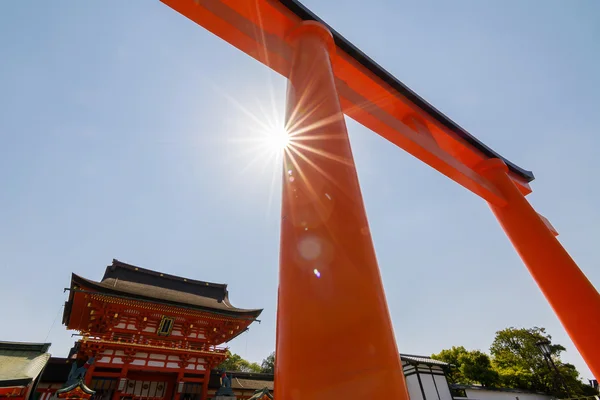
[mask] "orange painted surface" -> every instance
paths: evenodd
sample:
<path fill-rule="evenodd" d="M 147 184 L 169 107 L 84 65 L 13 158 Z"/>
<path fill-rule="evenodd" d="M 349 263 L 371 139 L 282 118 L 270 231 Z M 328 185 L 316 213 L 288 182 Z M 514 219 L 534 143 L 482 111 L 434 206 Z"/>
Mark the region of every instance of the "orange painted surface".
<path fill-rule="evenodd" d="M 287 176 L 284 191 L 283 208 L 280 300 L 278 314 L 278 355 L 277 390 L 288 398 L 340 398 L 344 396 L 374 398 L 378 391 L 360 392 L 379 384 L 382 376 L 389 380 L 389 387 L 399 387 L 401 393 L 395 396 L 386 391 L 386 397 L 406 399 L 404 380 L 397 380 L 395 360 L 383 354 L 397 354 L 393 339 L 378 341 L 375 337 L 391 337 L 392 331 L 365 216 L 341 111 L 484 199 L 488 202 L 532 274 L 595 375 L 600 376 L 600 351 L 595 351 L 591 339 L 599 327 L 600 300 L 596 291 L 554 236 L 558 233 L 545 218 L 534 211 L 523 196 L 531 192 L 529 184 L 516 175 L 495 169 L 479 169 L 483 165 L 504 162 L 488 158 L 425 112 L 409 99 L 391 87 L 338 47 L 332 54 L 327 76 L 293 65 L 294 54 L 289 35 L 301 21 L 277 0 L 160 0 L 167 5 L 242 51 L 291 80 L 296 89 L 289 94 L 290 108 L 299 105 L 306 120 L 298 125 L 306 127 L 320 118 L 334 119 L 326 128 L 313 129 L 320 132 L 339 131 L 345 139 L 324 140 L 316 135 L 293 150 L 295 162 L 293 176 Z M 307 90 L 306 102 L 327 98 L 317 110 L 307 113 L 307 106 L 297 98 L 299 89 Z M 318 246 L 323 265 L 297 257 L 301 251 L 314 251 Z M 319 90 L 299 84 L 311 74 L 320 81 Z M 323 351 L 343 357 L 344 363 L 327 364 Z M 306 241 L 305 227 L 323 242 Z M 334 389 L 329 381 L 332 372 L 340 386 Z M 324 63 L 321 50 L 314 62 Z M 352 387 L 353 391 L 346 394 L 343 387 Z M 289 115 L 289 120 L 296 120 L 299 115 Z M 371 285 L 371 290 L 364 289 L 364 283 Z M 312 129 L 302 135 L 314 135 Z M 294 184 L 299 197 L 292 190 Z"/>
<path fill-rule="evenodd" d="M 344 113 L 450 178 L 474 193 L 495 204 L 502 205 L 504 200 L 485 182 L 472 171 L 473 167 L 486 158 L 481 153 L 431 117 L 408 99 L 385 83 L 339 48 L 332 56 L 333 70 L 342 108 Z M 242 51 L 288 78 L 293 51 L 286 36 L 301 20 L 276 0 L 160 0 L 167 5 Z M 403 122 L 412 117 L 418 117 L 436 139 L 437 145 L 432 147 L 431 142 Z M 531 192 L 529 184 L 514 175 L 513 178 L 525 195 Z"/>
<path fill-rule="evenodd" d="M 274 394 L 281 399 L 371 399 L 384 398 L 408 400 L 403 373 L 370 233 L 344 119 L 337 94 L 328 51 L 332 38 L 324 27 L 315 23 L 305 23 L 293 34 L 296 51 L 288 85 L 287 125 L 292 141 L 286 150 L 284 166 L 277 334 L 275 384 Z"/>
<path fill-rule="evenodd" d="M 496 159 L 485 162 L 478 168 L 481 174 L 493 182 L 509 203 L 504 207 L 490 206 L 517 251 L 542 291 L 590 369 L 596 377 L 600 376 L 600 350 L 597 332 L 600 332 L 600 295 L 556 238 L 553 233 L 507 176 L 507 167 L 501 160 Z"/>

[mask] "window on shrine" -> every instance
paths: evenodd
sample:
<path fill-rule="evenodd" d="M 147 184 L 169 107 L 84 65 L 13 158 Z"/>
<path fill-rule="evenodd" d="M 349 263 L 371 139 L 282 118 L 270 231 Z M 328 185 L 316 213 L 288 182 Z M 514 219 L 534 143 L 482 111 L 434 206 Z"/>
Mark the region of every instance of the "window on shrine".
<path fill-rule="evenodd" d="M 168 336 L 171 334 L 174 324 L 174 318 L 172 318 L 164 316 L 161 321 L 157 332 L 159 336 Z"/>

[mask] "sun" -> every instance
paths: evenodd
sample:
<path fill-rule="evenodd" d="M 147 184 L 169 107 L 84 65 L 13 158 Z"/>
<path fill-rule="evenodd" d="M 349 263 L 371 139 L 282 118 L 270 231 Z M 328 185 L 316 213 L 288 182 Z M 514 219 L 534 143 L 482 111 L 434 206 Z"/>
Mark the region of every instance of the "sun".
<path fill-rule="evenodd" d="M 283 125 L 279 125 L 275 126 L 270 126 L 265 133 L 264 139 L 267 147 L 271 150 L 276 152 L 280 152 L 285 149 L 290 145 L 290 135 Z"/>

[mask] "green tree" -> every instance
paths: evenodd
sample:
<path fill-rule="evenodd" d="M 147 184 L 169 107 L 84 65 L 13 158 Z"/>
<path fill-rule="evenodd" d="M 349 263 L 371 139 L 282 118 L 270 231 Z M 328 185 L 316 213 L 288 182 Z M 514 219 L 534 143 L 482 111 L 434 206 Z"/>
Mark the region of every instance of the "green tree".
<path fill-rule="evenodd" d="M 474 350 L 466 353 L 459 358 L 460 366 L 460 370 L 464 377 L 475 382 L 479 382 L 482 386 L 491 387 L 496 386 L 500 380 L 498 372 L 493 367 L 489 356 L 486 354 L 478 350 Z"/>
<path fill-rule="evenodd" d="M 486 386 L 496 386 L 499 382 L 499 374 L 494 369 L 488 355 L 478 350 L 470 351 L 466 350 L 463 346 L 454 346 L 450 349 L 446 349 L 437 354 L 433 354 L 432 358 L 452 364 L 454 366 L 448 371 L 447 375 L 452 382 L 458 384 L 473 384 L 477 383 Z"/>
<path fill-rule="evenodd" d="M 560 355 L 565 349 L 561 344 L 551 344 L 551 357 L 564 379 L 564 384 L 558 380 L 555 372 L 546 361 L 536 344 L 540 341 L 550 341 L 551 337 L 544 328 L 535 327 L 528 329 L 523 328 L 519 329 L 511 327 L 497 332 L 490 349 L 493 359 L 493 364 L 500 375 L 500 379 L 503 385 L 514 388 L 550 393 L 559 397 L 567 397 L 567 391 L 564 386 L 568 388 L 569 396 L 583 395 L 586 391 L 586 386 L 579 379 L 579 373 L 573 365 L 561 362 Z"/>
<path fill-rule="evenodd" d="M 267 358 L 262 361 L 261 368 L 261 372 L 266 373 L 274 373 L 275 369 L 275 352 L 272 352 Z"/>
<path fill-rule="evenodd" d="M 445 349 L 438 353 L 431 356 L 434 359 L 448 363 L 454 366 L 447 371 L 447 376 L 452 383 L 459 384 L 471 384 L 472 382 L 465 377 L 462 372 L 460 368 L 461 362 L 458 360 L 468 352 L 463 346 L 454 346 L 450 349 Z"/>
<path fill-rule="evenodd" d="M 216 368 L 218 369 L 228 371 L 251 372 L 261 372 L 261 367 L 257 363 L 253 363 L 246 360 L 237 354 L 227 351 L 227 358 Z"/>

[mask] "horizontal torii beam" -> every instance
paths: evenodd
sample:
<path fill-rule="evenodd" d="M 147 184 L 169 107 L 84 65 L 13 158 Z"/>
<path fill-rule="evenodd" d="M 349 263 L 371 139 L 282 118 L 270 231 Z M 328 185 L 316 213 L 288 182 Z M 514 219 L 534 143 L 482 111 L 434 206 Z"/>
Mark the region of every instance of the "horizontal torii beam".
<path fill-rule="evenodd" d="M 405 86 L 332 29 L 327 27 L 333 33 L 336 50 L 332 55 L 332 63 L 343 112 L 349 117 L 373 131 L 492 204 L 499 206 L 505 205 L 504 199 L 487 180 L 472 169 L 482 161 L 491 158 L 500 158 L 508 165 L 512 179 L 525 196 L 531 192 L 529 184 L 534 178 L 533 173 L 519 167 L 493 151 Z M 291 0 L 160 0 L 167 5 L 242 51 L 284 76 L 289 77 L 292 54 L 288 35 L 293 27 L 306 20 L 320 20 L 297 1 Z M 414 129 L 408 121 L 416 118 L 435 140 L 434 141 Z"/>

